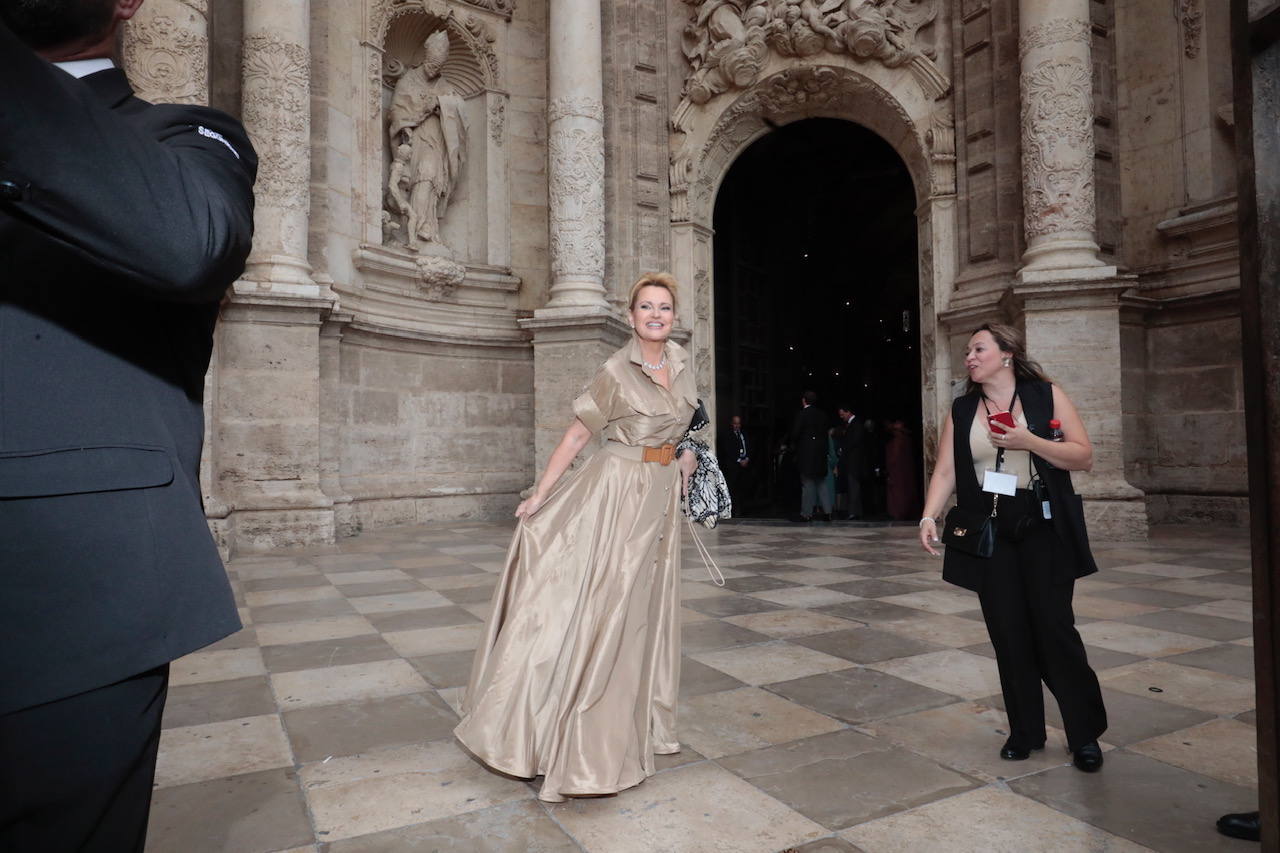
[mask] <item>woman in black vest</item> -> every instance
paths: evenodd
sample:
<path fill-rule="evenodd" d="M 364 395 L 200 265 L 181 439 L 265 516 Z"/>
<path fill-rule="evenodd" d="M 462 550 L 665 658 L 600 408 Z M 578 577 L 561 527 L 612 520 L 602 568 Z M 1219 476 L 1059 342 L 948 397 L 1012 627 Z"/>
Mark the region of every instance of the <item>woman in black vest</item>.
<path fill-rule="evenodd" d="M 990 519 L 996 534 L 991 556 L 982 557 L 948 546 L 944 563 L 943 580 L 977 592 L 996 656 L 1011 731 L 1000 757 L 1020 761 L 1044 746 L 1046 736 L 1041 680 L 1047 685 L 1059 704 L 1074 765 L 1085 772 L 1097 771 L 1104 761 L 1096 739 L 1108 728 L 1099 684 L 1075 627 L 1071 601 L 1075 579 L 1097 571 L 1088 543 L 1081 498 L 1074 492 L 1069 472 L 1092 468 L 1092 448 L 1081 419 L 1067 395 L 1045 377 L 1039 365 L 1027 358 L 1020 332 L 1003 324 L 987 323 L 972 333 L 965 354 L 969 392 L 955 401 L 945 423 L 920 525 L 920 542 L 926 551 L 937 556 L 938 528 L 936 518 L 954 491 L 960 508 Z M 990 427 L 988 417 L 1010 411 L 1016 424 L 1003 433 Z M 1061 439 L 1050 440 L 1050 419 L 1061 422 Z"/>

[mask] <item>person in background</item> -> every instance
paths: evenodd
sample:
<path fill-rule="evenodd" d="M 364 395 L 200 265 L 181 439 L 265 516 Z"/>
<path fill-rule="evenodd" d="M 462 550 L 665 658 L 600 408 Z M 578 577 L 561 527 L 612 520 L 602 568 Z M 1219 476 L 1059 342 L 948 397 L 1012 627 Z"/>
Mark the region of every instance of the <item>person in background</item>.
<path fill-rule="evenodd" d="M 839 460 L 836 475 L 844 483 L 847 495 L 846 510 L 846 517 L 852 521 L 864 517 L 863 491 L 862 484 L 867 475 L 867 433 L 864 419 L 857 417 L 851 405 L 846 403 L 837 409 L 837 415 L 844 425 L 843 434 L 839 446 Z"/>
<path fill-rule="evenodd" d="M 809 390 L 803 393 L 801 399 L 801 409 L 796 415 L 787 441 L 801 481 L 801 499 L 799 513 L 794 520 L 805 523 L 812 519 L 815 507 L 821 505 L 821 510 L 817 517 L 821 520 L 831 521 L 832 499 L 822 487 L 828 474 L 827 461 L 827 447 L 830 419 L 827 414 L 816 406 L 817 398 L 816 392 Z"/>
<path fill-rule="evenodd" d="M 1098 571 L 1088 541 L 1081 498 L 1074 492 L 1069 471 L 1092 468 L 1092 447 L 1082 421 L 1068 396 L 1027 356 L 1020 332 L 1004 324 L 986 323 L 974 330 L 966 347 L 967 393 L 955 400 L 945 422 L 918 532 L 922 549 L 935 556 L 939 535 L 937 517 L 954 491 L 960 508 L 981 515 L 995 525 L 994 552 L 984 558 L 947 546 L 942 579 L 977 592 L 996 658 L 1010 731 L 1000 754 L 1005 760 L 1024 760 L 1046 743 L 1042 682 L 1048 686 L 1058 703 L 1074 765 L 1085 773 L 1099 770 L 1104 760 L 1097 740 L 1108 726 L 1100 687 L 1074 623 L 1072 596 L 1075 579 Z M 1049 420 L 1061 421 L 1062 441 L 1050 440 Z M 1012 422 L 1012 426 L 994 428 L 988 419 L 997 416 Z"/>
<path fill-rule="evenodd" d="M 718 461 L 724 474 L 736 514 L 739 508 L 744 509 L 754 490 L 755 471 L 756 467 L 751 455 L 754 451 L 754 439 L 749 436 L 743 426 L 742 416 L 736 414 L 731 417 L 729 428 L 719 435 L 719 445 Z"/>
<path fill-rule="evenodd" d="M 920 480 L 916 463 L 916 454 L 911 434 L 904 421 L 898 419 L 888 422 L 887 430 L 889 437 L 885 447 L 885 464 L 887 487 L 887 508 L 891 519 L 902 520 L 917 517 L 921 507 Z"/>
<path fill-rule="evenodd" d="M 136 13 L 141 0 L 0 0 L 0 440 L 0 851 L 119 853 L 144 849 L 170 662 L 241 628 L 232 592 L 203 512 L 198 468 L 204 431 L 202 398 L 221 298 L 243 269 L 252 239 L 256 155 L 240 123 L 217 110 L 192 105 L 153 105 L 137 99 L 112 57 L 118 27 Z"/>

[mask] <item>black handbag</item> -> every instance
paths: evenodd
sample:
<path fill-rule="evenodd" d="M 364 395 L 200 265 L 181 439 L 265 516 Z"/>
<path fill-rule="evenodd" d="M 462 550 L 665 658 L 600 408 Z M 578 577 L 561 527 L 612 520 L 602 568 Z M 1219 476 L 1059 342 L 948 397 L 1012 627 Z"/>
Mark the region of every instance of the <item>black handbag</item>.
<path fill-rule="evenodd" d="M 989 558 L 994 550 L 996 532 L 995 527 L 999 495 L 995 495 L 990 513 L 955 507 L 948 512 L 944 521 L 941 539 L 946 546 L 976 557 Z"/>
<path fill-rule="evenodd" d="M 687 432 L 695 432 L 704 428 L 709 424 L 709 417 L 702 400 L 698 399 L 697 404 L 690 422 Z"/>

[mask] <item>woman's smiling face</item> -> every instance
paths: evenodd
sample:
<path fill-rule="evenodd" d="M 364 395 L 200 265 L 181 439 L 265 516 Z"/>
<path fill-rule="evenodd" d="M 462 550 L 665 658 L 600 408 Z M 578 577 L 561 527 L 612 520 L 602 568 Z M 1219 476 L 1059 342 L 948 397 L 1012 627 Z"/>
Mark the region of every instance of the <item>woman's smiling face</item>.
<path fill-rule="evenodd" d="M 1002 352 L 991 333 L 985 329 L 976 333 L 970 338 L 965 354 L 965 364 L 970 380 L 980 384 L 990 380 L 999 371 L 1004 369 L 1003 358 L 1010 357 L 1011 353 Z"/>
<path fill-rule="evenodd" d="M 647 285 L 638 291 L 631 312 L 632 325 L 643 340 L 654 341 L 665 341 L 669 336 L 675 321 L 675 313 L 672 294 L 667 288 L 656 285 Z"/>

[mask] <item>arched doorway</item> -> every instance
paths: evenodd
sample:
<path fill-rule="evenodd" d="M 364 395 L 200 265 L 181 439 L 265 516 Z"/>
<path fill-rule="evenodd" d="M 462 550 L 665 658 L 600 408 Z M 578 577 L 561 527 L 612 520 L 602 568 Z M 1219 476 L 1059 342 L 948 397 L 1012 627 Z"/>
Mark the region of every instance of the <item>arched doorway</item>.
<path fill-rule="evenodd" d="M 777 449 L 784 441 L 805 390 L 818 392 L 819 406 L 833 416 L 838 405 L 849 405 L 872 424 L 868 444 L 873 462 L 864 490 L 870 497 L 866 515 L 886 517 L 884 448 L 887 424 L 900 420 L 909 430 L 913 473 L 901 472 L 918 484 L 921 454 L 921 368 L 916 196 L 907 166 L 887 142 L 861 125 L 835 119 L 810 118 L 779 127 L 754 142 L 733 163 L 720 187 L 714 210 L 715 400 L 722 430 L 732 414 L 742 414 L 758 449 L 769 449 L 768 460 L 755 456 L 758 465 L 748 500 L 738 499 L 737 515 L 785 515 L 797 510 L 798 487 Z"/>

